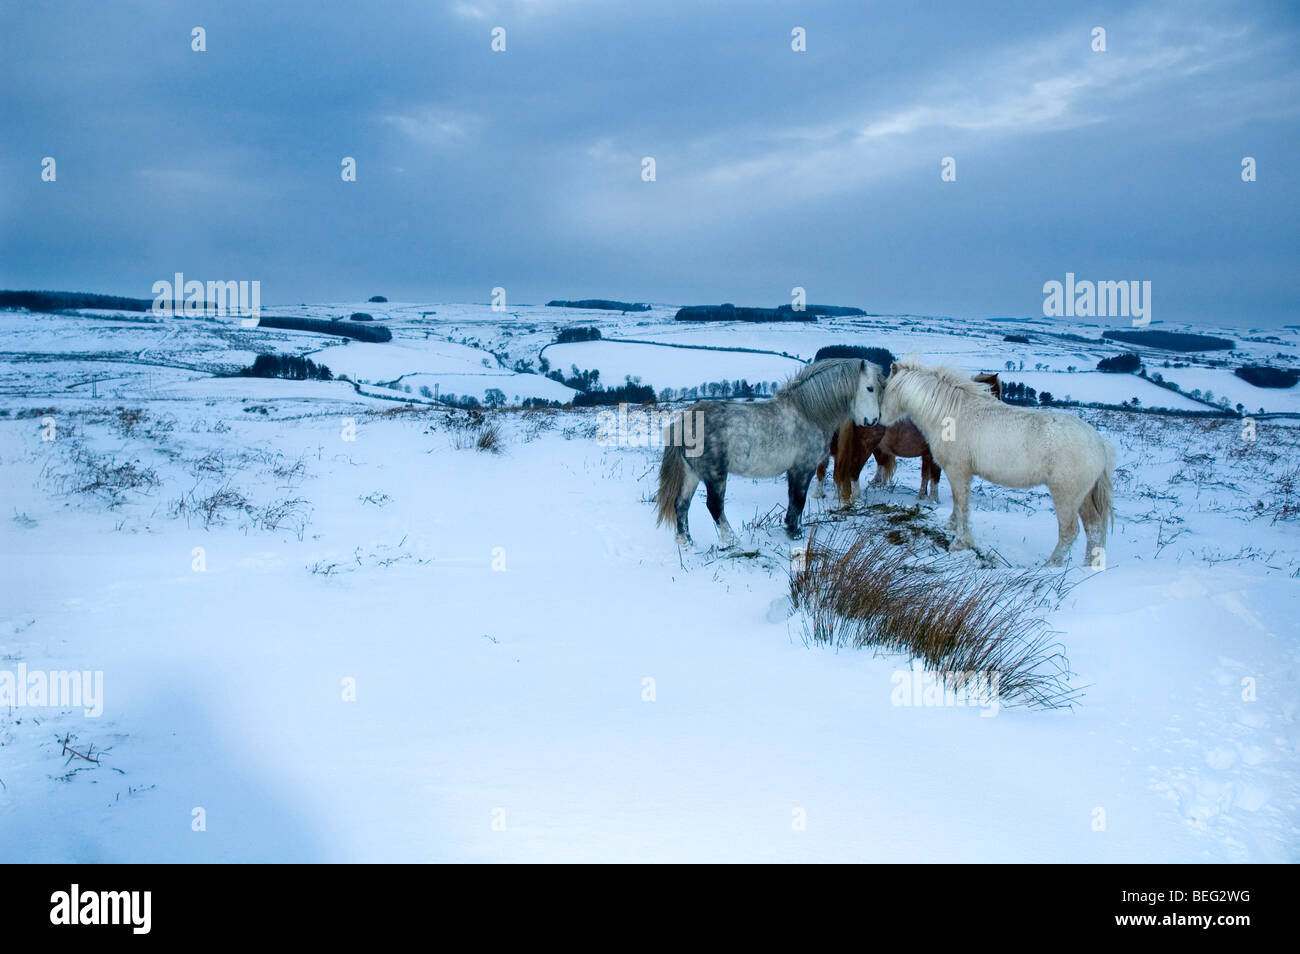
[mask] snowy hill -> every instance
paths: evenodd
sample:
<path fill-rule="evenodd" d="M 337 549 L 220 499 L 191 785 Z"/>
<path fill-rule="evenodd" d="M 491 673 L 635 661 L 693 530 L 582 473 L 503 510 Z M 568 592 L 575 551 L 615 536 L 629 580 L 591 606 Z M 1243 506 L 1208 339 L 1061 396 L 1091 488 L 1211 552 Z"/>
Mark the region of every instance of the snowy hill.
<path fill-rule="evenodd" d="M 364 310 L 393 331 L 391 343 L 371 344 L 214 320 L 0 313 L 0 456 L 7 507 L 0 524 L 6 599 L 0 609 L 0 672 L 102 672 L 102 715 L 74 706 L 0 708 L 0 852 L 7 861 L 403 860 L 1300 861 L 1300 536 L 1300 425 L 1296 393 L 1255 388 L 1230 373 L 1236 363 L 1297 364 L 1297 331 L 1270 342 L 1238 340 L 1238 352 L 1146 362 L 1186 395 L 1133 375 L 1095 373 L 1096 360 L 1125 350 L 1092 327 L 887 315 L 741 327 L 674 323 L 675 304 L 627 315 L 579 309 L 428 303 L 339 303 L 276 309 L 277 314 L 333 319 Z M 1079 544 L 1065 597 L 1047 614 L 1082 696 L 1069 711 L 896 705 L 895 684 L 908 658 L 808 647 L 804 619 L 788 607 L 790 547 L 770 513 L 785 506 L 784 481 L 731 480 L 726 502 L 742 545 L 722 552 L 703 506 L 692 510 L 697 548 L 681 552 L 652 516 L 657 451 L 597 441 L 599 410 L 455 411 L 421 393 L 569 400 L 574 390 L 526 368 L 598 370 L 608 386 L 634 376 L 662 391 L 724 381 L 773 382 L 831 343 L 867 344 L 1013 380 L 1081 402 L 1208 411 L 1222 398 L 1267 412 L 1249 432 L 1241 420 L 1077 409 L 1117 446 L 1116 523 L 1104 572 L 1082 567 Z M 1037 570 L 1057 534 L 1047 494 L 976 483 L 971 514 L 980 552 L 955 556 L 994 574 Z M 903 520 L 937 554 L 951 500 L 913 510 L 920 471 L 904 459 L 892 487 L 867 490 L 866 506 L 846 515 L 810 500 L 809 524 L 880 535 Z M 308 356 L 349 381 L 289 381 L 227 376 L 263 352 Z M 554 345 L 557 328 L 599 327 L 601 340 Z M 494 426 L 499 449 L 477 449 Z"/>

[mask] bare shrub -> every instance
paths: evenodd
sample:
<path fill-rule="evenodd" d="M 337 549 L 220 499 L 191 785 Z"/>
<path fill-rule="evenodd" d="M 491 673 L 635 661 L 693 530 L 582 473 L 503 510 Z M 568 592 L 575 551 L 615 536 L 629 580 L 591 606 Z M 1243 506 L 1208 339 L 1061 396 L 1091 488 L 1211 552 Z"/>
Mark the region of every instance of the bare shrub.
<path fill-rule="evenodd" d="M 229 487 L 224 487 L 202 497 L 193 490 L 173 501 L 170 508 L 170 516 L 184 518 L 188 524 L 195 517 L 201 520 L 205 529 L 215 525 L 222 525 L 232 516 L 251 513 L 253 509 L 248 500 L 239 492 Z"/>
<path fill-rule="evenodd" d="M 824 536 L 811 531 L 802 564 L 791 571 L 790 599 L 805 616 L 805 637 L 810 643 L 902 653 L 921 660 L 927 668 L 940 673 L 997 673 L 1000 694 L 1010 702 L 1043 709 L 1072 706 L 1079 691 L 1069 686 L 1068 660 L 1037 612 L 1062 594 L 1064 576 L 1052 578 L 1029 572 L 1014 574 L 981 573 L 974 568 L 955 566 L 948 556 L 919 561 L 906 548 L 893 545 L 883 538 L 842 531 Z"/>
<path fill-rule="evenodd" d="M 123 503 L 130 492 L 144 493 L 161 485 L 155 470 L 137 460 L 121 460 L 108 456 L 98 456 L 81 444 L 71 444 L 66 459 L 69 469 L 51 474 L 60 488 L 75 493 L 90 495 L 107 501 L 111 507 Z"/>
<path fill-rule="evenodd" d="M 292 498 L 262 508 L 252 510 L 253 524 L 260 529 L 274 532 L 281 529 L 288 529 L 293 531 L 298 539 L 302 539 L 310 517 L 310 504 L 305 498 Z"/>
<path fill-rule="evenodd" d="M 220 453 L 213 451 L 191 462 L 191 473 L 200 478 L 213 475 L 219 476 L 225 473 L 227 467 L 227 463 Z"/>
<path fill-rule="evenodd" d="M 123 437 L 134 437 L 147 417 L 146 412 L 141 408 L 118 408 L 111 420 L 113 426 Z"/>
<path fill-rule="evenodd" d="M 1269 516 L 1272 522 L 1295 519 L 1300 516 L 1300 467 L 1293 467 L 1282 472 L 1273 480 L 1268 501 L 1263 501 L 1258 511 L 1262 515 Z"/>
<path fill-rule="evenodd" d="M 479 430 L 475 442 L 475 447 L 479 452 L 500 453 L 503 448 L 502 437 L 497 423 L 488 423 Z"/>

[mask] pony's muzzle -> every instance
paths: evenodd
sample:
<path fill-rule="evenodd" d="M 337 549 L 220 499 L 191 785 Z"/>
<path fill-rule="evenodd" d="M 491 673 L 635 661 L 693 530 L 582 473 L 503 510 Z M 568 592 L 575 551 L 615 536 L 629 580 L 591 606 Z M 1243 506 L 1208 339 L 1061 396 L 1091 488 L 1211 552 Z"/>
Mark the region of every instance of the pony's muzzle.
<path fill-rule="evenodd" d="M 869 427 L 874 426 L 877 422 L 879 418 L 873 418 L 869 419 L 864 417 L 861 422 L 861 426 L 865 427 Z"/>

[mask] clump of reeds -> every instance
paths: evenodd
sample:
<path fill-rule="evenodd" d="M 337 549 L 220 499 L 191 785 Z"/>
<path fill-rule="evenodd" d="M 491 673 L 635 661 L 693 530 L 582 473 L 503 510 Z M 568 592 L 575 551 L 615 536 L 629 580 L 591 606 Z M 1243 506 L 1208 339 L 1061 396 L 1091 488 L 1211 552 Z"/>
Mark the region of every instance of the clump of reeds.
<path fill-rule="evenodd" d="M 497 424 L 493 422 L 484 425 L 478 432 L 475 442 L 476 449 L 481 452 L 500 453 L 503 448 L 503 442 L 500 430 Z"/>
<path fill-rule="evenodd" d="M 803 555 L 791 569 L 791 602 L 805 615 L 805 638 L 811 643 L 901 653 L 920 660 L 927 668 L 940 673 L 997 673 L 999 693 L 1008 703 L 1047 708 L 1069 707 L 1080 691 L 1070 687 L 1068 661 L 1039 612 L 1063 594 L 1066 577 L 1027 572 L 1008 574 L 956 565 L 950 557 L 920 560 L 909 551 L 879 536 L 842 531 L 825 535 L 812 531 Z"/>

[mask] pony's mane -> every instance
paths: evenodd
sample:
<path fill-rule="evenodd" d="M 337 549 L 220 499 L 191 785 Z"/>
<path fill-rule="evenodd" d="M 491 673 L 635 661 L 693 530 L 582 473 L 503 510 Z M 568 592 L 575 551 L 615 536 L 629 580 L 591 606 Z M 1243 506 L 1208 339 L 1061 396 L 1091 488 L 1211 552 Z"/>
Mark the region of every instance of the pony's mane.
<path fill-rule="evenodd" d="M 955 416 L 963 404 L 971 400 L 996 400 L 989 385 L 974 381 L 958 370 L 945 366 L 924 366 L 914 360 L 906 359 L 895 363 L 887 383 L 887 389 L 896 394 L 911 417 L 940 422 L 943 418 Z"/>
<path fill-rule="evenodd" d="M 779 389 L 775 399 L 788 401 L 813 422 L 827 430 L 835 429 L 847 416 L 857 389 L 863 359 L 827 359 L 815 362 L 802 369 Z M 880 375 L 874 364 L 867 362 L 868 370 L 880 380 Z"/>

